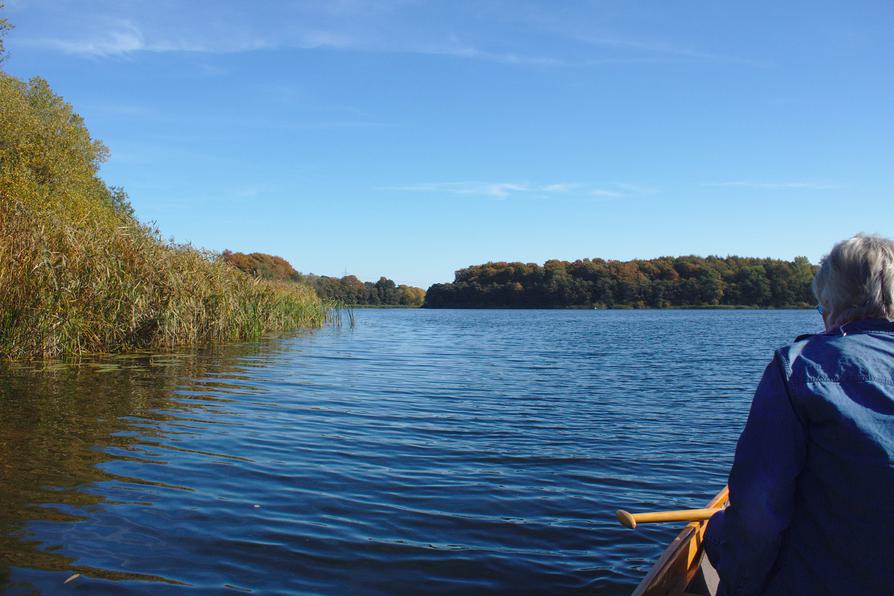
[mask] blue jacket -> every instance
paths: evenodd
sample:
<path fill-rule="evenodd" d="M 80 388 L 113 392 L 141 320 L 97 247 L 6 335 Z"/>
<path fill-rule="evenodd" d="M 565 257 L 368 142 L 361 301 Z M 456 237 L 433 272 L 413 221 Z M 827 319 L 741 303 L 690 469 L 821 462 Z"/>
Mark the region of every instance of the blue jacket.
<path fill-rule="evenodd" d="M 894 594 L 894 322 L 867 320 L 846 324 L 842 330 L 807 337 L 777 351 L 758 385 L 744 431 L 739 439 L 729 479 L 730 507 L 710 519 L 705 540 L 706 552 L 721 577 L 720 594 Z"/>

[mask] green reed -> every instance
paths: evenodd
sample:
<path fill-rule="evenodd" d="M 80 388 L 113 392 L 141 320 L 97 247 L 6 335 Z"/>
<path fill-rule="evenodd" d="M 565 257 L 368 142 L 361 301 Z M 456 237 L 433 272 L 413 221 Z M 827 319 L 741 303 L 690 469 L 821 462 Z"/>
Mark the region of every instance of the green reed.
<path fill-rule="evenodd" d="M 353 329 L 356 325 L 355 313 L 353 306 L 340 301 L 328 301 L 329 310 L 328 308 L 327 322 L 336 327 L 341 327 L 344 323 L 344 318 L 347 317 L 349 328 Z"/>

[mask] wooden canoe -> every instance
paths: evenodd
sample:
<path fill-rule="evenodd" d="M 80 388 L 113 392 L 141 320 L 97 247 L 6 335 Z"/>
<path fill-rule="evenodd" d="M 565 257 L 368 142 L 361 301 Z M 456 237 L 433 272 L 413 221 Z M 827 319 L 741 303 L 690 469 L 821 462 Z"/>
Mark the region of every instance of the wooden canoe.
<path fill-rule="evenodd" d="M 708 521 L 697 521 L 687 525 L 666 549 L 633 593 L 634 596 L 665 596 L 695 593 L 705 594 L 717 589 L 709 579 L 707 590 L 703 585 L 697 590 L 691 585 L 699 572 L 704 554 L 703 541 Z M 725 506 L 728 502 L 728 487 L 726 487 L 708 503 L 707 508 L 717 508 Z"/>

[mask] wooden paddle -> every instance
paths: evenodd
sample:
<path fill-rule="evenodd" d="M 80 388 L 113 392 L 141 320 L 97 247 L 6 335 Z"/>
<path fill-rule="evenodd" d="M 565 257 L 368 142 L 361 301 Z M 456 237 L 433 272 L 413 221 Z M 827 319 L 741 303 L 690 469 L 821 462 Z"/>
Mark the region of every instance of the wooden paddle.
<path fill-rule="evenodd" d="M 638 523 L 672 522 L 685 521 L 689 522 L 706 520 L 722 508 L 704 508 L 700 509 L 680 510 L 642 513 L 632 514 L 623 510 L 616 510 L 616 516 L 620 523 L 626 527 L 632 529 L 636 527 Z"/>

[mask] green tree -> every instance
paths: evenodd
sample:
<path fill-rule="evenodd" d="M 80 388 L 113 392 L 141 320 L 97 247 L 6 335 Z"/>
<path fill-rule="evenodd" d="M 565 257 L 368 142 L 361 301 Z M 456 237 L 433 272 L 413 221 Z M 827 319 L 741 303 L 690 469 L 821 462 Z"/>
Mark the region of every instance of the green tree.
<path fill-rule="evenodd" d="M 792 263 L 792 271 L 793 283 L 796 288 L 796 295 L 798 301 L 808 304 L 813 304 L 815 300 L 812 289 L 812 282 L 818 268 L 811 264 L 808 258 L 804 256 L 797 256 Z"/>
<path fill-rule="evenodd" d="M 697 282 L 697 297 L 701 304 L 710 305 L 719 305 L 724 292 L 724 283 L 719 272 L 706 266 L 702 266 L 696 278 Z"/>
<path fill-rule="evenodd" d="M 771 296 L 770 285 L 765 269 L 762 265 L 751 265 L 743 268 L 736 274 L 736 281 L 739 291 L 740 299 L 744 305 L 764 306 L 768 305 Z"/>

